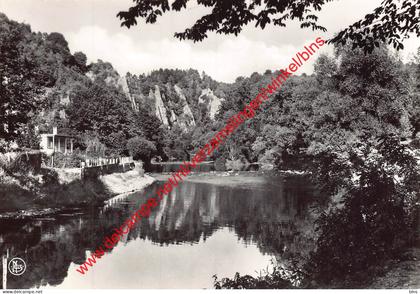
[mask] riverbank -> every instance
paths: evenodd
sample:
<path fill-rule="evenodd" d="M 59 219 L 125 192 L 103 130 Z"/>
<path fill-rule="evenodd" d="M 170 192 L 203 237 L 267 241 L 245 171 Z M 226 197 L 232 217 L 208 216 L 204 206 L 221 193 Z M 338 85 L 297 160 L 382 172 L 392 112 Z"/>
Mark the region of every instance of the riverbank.
<path fill-rule="evenodd" d="M 71 209 L 76 209 L 81 207 L 102 205 L 107 200 L 119 194 L 127 193 L 143 189 L 155 181 L 151 176 L 145 175 L 137 169 L 128 171 L 123 173 L 116 173 L 82 180 L 76 176 L 77 171 L 67 170 L 58 170 L 46 169 L 41 174 L 35 175 L 31 174 L 19 175 L 2 175 L 0 182 L 0 218 L 28 217 L 42 215 L 48 215 L 62 210 Z"/>
<path fill-rule="evenodd" d="M 243 187 L 251 185 L 260 184 L 264 184 L 270 181 L 270 177 L 276 177 L 280 175 L 305 175 L 305 173 L 298 171 L 293 171 L 287 170 L 289 171 L 228 171 L 224 172 L 214 171 L 206 172 L 190 173 L 188 177 L 184 178 L 184 182 L 206 183 L 214 185 L 233 186 L 241 185 Z M 153 173 L 150 175 L 158 181 L 166 181 L 173 175 L 170 173 Z"/>
<path fill-rule="evenodd" d="M 151 184 L 155 181 L 155 178 L 145 174 L 140 176 L 138 170 L 132 170 L 124 173 L 117 173 L 106 175 L 99 177 L 99 179 L 105 186 L 110 192 L 114 196 L 119 194 L 123 194 L 140 190 Z"/>
<path fill-rule="evenodd" d="M 387 265 L 384 266 L 382 275 L 378 276 L 369 287 L 370 288 L 379 289 L 377 288 L 396 289 L 416 289 L 420 288 L 420 247 L 415 247 L 407 250 L 402 256 L 401 260 L 393 260 L 389 261 Z"/>

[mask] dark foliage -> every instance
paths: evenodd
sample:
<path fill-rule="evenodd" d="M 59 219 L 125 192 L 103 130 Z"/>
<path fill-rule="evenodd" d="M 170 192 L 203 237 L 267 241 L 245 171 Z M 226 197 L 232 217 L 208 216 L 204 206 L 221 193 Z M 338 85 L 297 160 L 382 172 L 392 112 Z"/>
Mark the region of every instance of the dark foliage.
<path fill-rule="evenodd" d="M 236 273 L 233 279 L 227 278 L 223 278 L 220 280 L 218 280 L 216 274 L 214 277 L 214 287 L 217 289 L 287 289 L 294 288 L 292 284 L 285 276 L 285 272 L 279 268 L 275 268 L 272 272 L 266 272 L 263 276 L 262 274 L 256 278 L 249 275 L 242 276 L 238 273 Z"/>
<path fill-rule="evenodd" d="M 69 127 L 84 132 L 91 131 L 98 135 L 99 139 L 108 147 L 122 154 L 126 151 L 126 141 L 130 138 L 142 132 L 134 124 L 134 115 L 129 105 L 129 101 L 119 92 L 116 89 L 98 81 L 86 87 L 80 87 L 73 90 L 71 102 L 66 111 L 69 122 Z"/>
<path fill-rule="evenodd" d="M 318 29 L 325 31 L 325 28 L 317 24 L 318 17 L 312 13 L 315 11 L 319 11 L 324 4 L 331 0 L 313 0 L 297 3 L 291 0 L 283 1 L 256 1 L 246 2 L 241 0 L 237 1 L 227 1 L 217 0 L 199 2 L 199 5 L 212 8 L 212 12 L 202 17 L 190 28 L 181 33 L 175 33 L 175 37 L 182 39 L 188 39 L 196 41 L 201 41 L 207 37 L 207 33 L 214 31 L 221 34 L 233 34 L 237 35 L 242 31 L 242 27 L 251 22 L 255 22 L 255 26 L 264 29 L 266 25 L 272 23 L 275 25 L 285 27 L 287 20 L 298 20 L 301 24 L 302 28 L 310 27 L 314 30 Z M 177 0 L 170 6 L 167 0 L 159 1 L 135 1 L 136 5 L 132 7 L 127 11 L 119 12 L 117 16 L 122 20 L 121 25 L 129 28 L 137 23 L 137 17 L 145 18 L 146 23 L 155 23 L 158 17 L 171 10 L 178 11 L 187 8 L 187 4 L 190 0 Z"/>
<path fill-rule="evenodd" d="M 145 139 L 139 137 L 135 137 L 130 139 L 129 139 L 127 143 L 127 148 L 129 152 L 129 154 L 134 157 L 132 158 L 135 160 L 141 160 L 146 163 L 149 163 L 153 155 L 155 155 L 156 151 L 156 146 L 151 142 Z"/>
<path fill-rule="evenodd" d="M 318 18 L 314 13 L 321 10 L 330 0 L 310 0 L 297 2 L 292 0 L 280 1 L 262 0 L 245 1 L 241 0 L 231 1 L 217 0 L 213 1 L 199 1 L 198 4 L 212 9 L 211 13 L 203 16 L 195 22 L 193 26 L 180 33 L 175 33 L 175 37 L 182 40 L 187 39 L 195 41 L 201 41 L 208 37 L 208 32 L 215 32 L 221 34 L 232 34 L 237 35 L 241 32 L 243 27 L 254 22 L 256 27 L 263 29 L 269 24 L 276 26 L 285 27 L 288 20 L 296 20 L 300 22 L 301 28 L 310 28 L 314 30 L 327 31 L 324 27 L 318 24 Z M 383 0 L 380 6 L 372 12 L 346 29 L 339 32 L 330 42 L 344 44 L 349 43 L 353 44 L 353 48 L 359 47 L 370 53 L 375 47 L 379 47 L 379 41 L 388 42 L 398 49 L 403 49 L 402 40 L 409 37 L 410 32 L 420 37 L 420 5 L 419 1 L 409 0 L 402 1 L 396 0 Z M 137 23 L 137 18 L 144 18 L 146 23 L 155 23 L 158 17 L 170 11 L 188 10 L 187 5 L 190 0 L 178 0 L 169 5 L 169 0 L 150 1 L 134 0 L 135 4 L 126 11 L 121 11 L 116 15 L 122 20 L 121 25 L 129 28 Z"/>
<path fill-rule="evenodd" d="M 366 52 L 372 52 L 375 47 L 379 47 L 381 42 L 387 42 L 397 49 L 403 49 L 404 47 L 402 42 L 413 34 L 420 38 L 420 2 L 412 0 L 397 1 L 395 0 L 385 0 L 371 13 L 366 15 L 363 19 L 356 22 L 344 30 L 338 33 L 330 42 L 344 45 L 348 42 L 355 48 L 360 47 Z"/>
<path fill-rule="evenodd" d="M 333 208 L 320 214 L 317 224 L 320 234 L 317 241 L 317 249 L 312 255 L 306 267 L 307 272 L 305 283 L 307 287 L 344 287 L 365 286 L 370 280 L 371 276 L 367 276 L 366 272 L 390 259 L 398 257 L 407 245 L 412 245 L 415 239 L 416 226 L 416 212 L 415 203 L 419 200 L 418 189 L 419 170 L 414 158 L 410 156 L 408 148 L 400 145 L 394 136 L 381 138 L 378 152 L 382 156 L 376 160 L 359 161 L 354 163 L 356 169 L 360 171 L 360 179 L 348 187 L 340 202 L 340 208 Z M 401 179 L 395 179 L 397 173 Z M 366 154 L 372 151 L 365 150 Z"/>
<path fill-rule="evenodd" d="M 25 54 L 26 38 L 30 31 L 29 27 L 25 25 L 21 25 L 15 22 L 8 20 L 4 14 L 0 14 L 0 115 L 0 137 L 7 142 L 14 141 L 22 135 L 24 126 L 30 119 L 30 113 L 36 110 L 40 103 L 39 95 L 43 92 L 39 81 L 42 80 L 40 71 L 37 63 Z"/>

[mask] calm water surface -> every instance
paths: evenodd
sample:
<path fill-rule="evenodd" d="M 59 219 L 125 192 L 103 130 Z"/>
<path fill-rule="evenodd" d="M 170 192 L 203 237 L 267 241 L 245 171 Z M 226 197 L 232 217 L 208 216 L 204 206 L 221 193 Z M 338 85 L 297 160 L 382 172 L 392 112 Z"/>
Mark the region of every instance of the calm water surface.
<path fill-rule="evenodd" d="M 231 277 L 236 273 L 256 275 L 256 271 L 267 268 L 273 258 L 282 259 L 289 251 L 297 248 L 299 240 L 296 233 L 299 225 L 306 217 L 308 206 L 313 198 L 311 189 L 306 181 L 300 177 L 264 177 L 260 176 L 248 182 L 228 183 L 221 177 L 219 184 L 185 182 L 164 199 L 148 219 L 144 219 L 109 253 L 103 256 L 84 276 L 75 271 L 91 251 L 101 244 L 104 237 L 110 235 L 113 228 L 117 227 L 145 201 L 149 195 L 154 194 L 160 183 L 156 183 L 142 191 L 115 199 L 103 207 L 45 218 L 38 218 L 31 221 L 0 223 L 0 244 L 1 252 L 9 251 L 11 255 L 23 258 L 27 264 L 27 270 L 21 277 L 8 276 L 8 288 L 56 287 L 63 288 L 212 288 L 214 273 L 221 277 Z"/>

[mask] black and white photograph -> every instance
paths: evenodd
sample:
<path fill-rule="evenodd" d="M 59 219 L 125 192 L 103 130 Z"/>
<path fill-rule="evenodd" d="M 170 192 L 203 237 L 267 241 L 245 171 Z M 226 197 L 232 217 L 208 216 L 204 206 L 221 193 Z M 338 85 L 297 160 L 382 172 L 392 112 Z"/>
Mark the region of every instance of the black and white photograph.
<path fill-rule="evenodd" d="M 299 290 L 317 292 L 329 289 L 359 291 L 400 289 L 400 293 L 418 294 L 420 285 L 420 0 L 0 0 L 0 269 L 2 294 L 84 293 L 105 292 L 196 290 L 267 289 L 289 292 Z"/>

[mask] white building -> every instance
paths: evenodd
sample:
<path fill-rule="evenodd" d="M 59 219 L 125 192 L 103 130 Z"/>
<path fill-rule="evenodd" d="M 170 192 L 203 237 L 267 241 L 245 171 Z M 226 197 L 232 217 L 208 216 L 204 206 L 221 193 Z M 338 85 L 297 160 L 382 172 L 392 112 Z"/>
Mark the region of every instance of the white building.
<path fill-rule="evenodd" d="M 73 152 L 73 146 L 75 138 L 66 134 L 59 134 L 56 126 L 55 128 L 54 126 L 52 134 L 41 134 L 41 140 L 40 145 L 41 151 L 49 155 L 51 155 L 57 152 L 68 154 Z"/>

